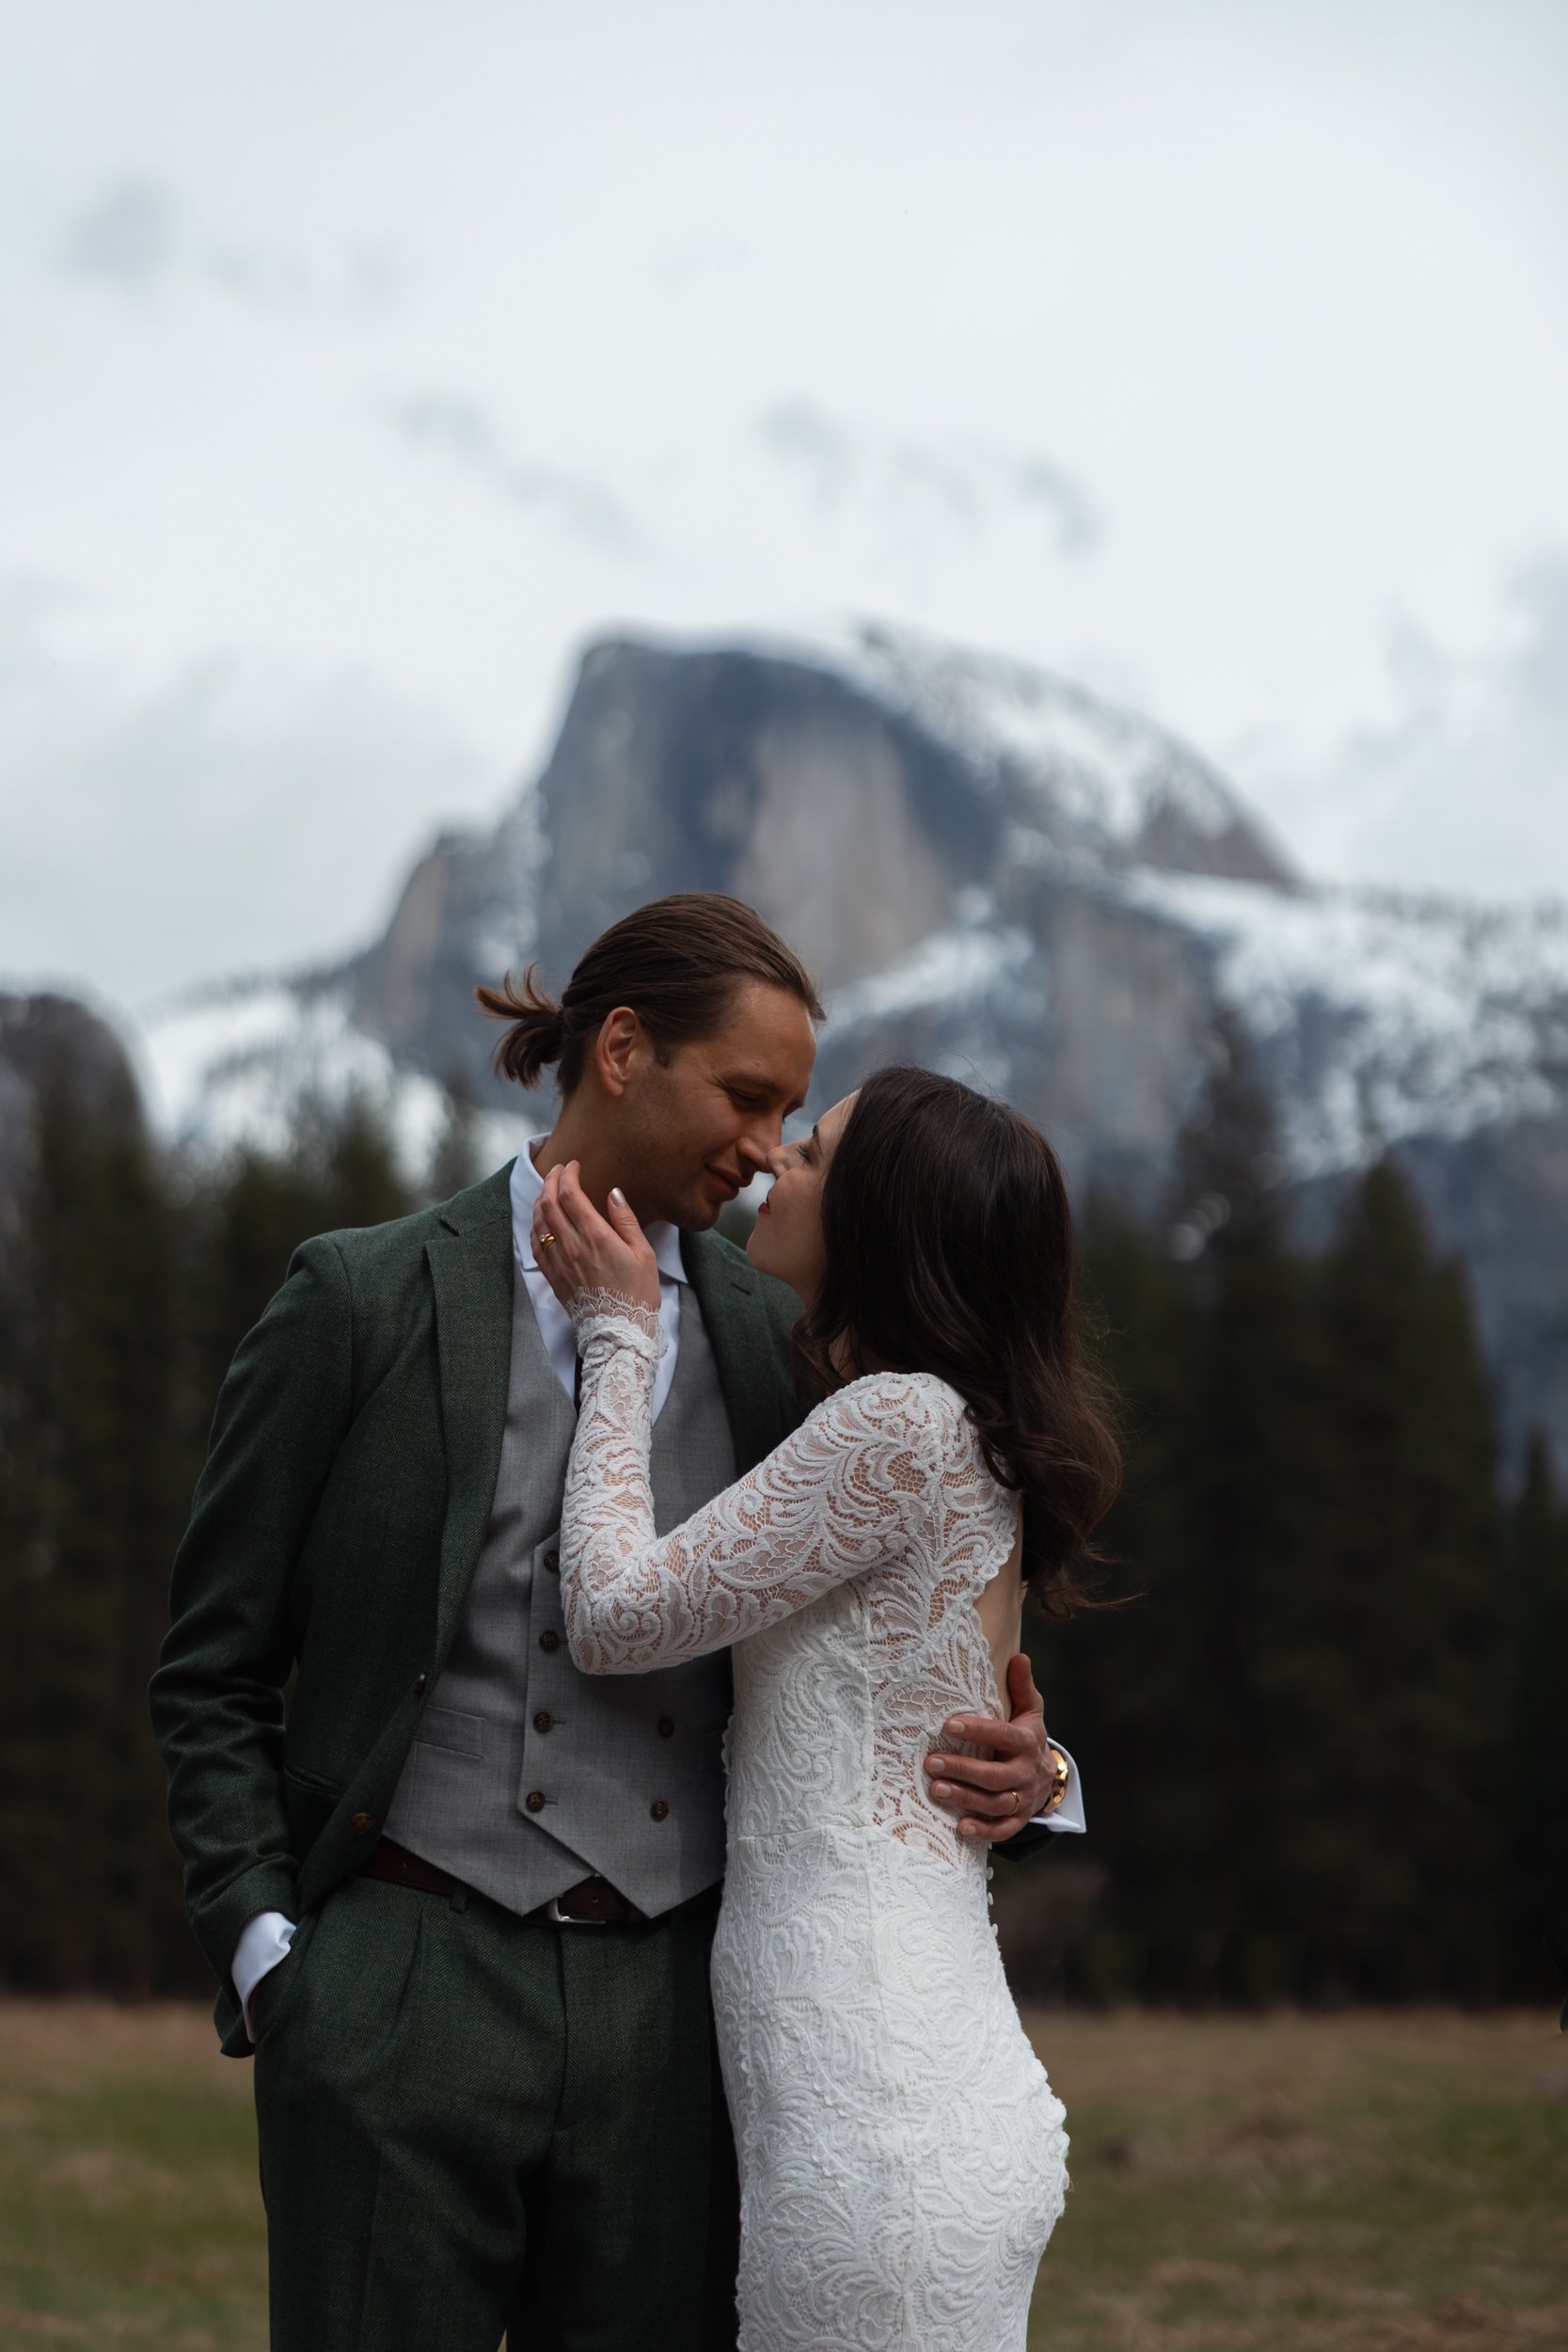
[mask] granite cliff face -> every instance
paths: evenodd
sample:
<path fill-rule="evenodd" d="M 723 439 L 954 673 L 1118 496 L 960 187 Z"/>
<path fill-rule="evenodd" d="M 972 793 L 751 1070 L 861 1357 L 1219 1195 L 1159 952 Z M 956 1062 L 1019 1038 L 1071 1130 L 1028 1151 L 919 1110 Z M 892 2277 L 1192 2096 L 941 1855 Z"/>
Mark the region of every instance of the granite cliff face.
<path fill-rule="evenodd" d="M 492 836 L 443 836 L 416 868 L 382 941 L 325 985 L 341 991 L 353 1022 L 404 1065 L 484 1087 L 487 1039 L 472 1014 L 472 983 L 535 956 L 558 981 L 591 938 L 631 906 L 677 888 L 726 889 L 754 904 L 798 946 L 832 1005 L 832 1069 L 854 1071 L 899 1047 L 960 1056 L 1037 1105 L 1050 1099 L 1092 1160 L 1101 1146 L 1158 1156 L 1193 1083 L 1179 1040 L 1207 1019 L 1206 959 L 1185 929 L 1123 900 L 1115 879 L 1139 870 L 1248 877 L 1274 890 L 1294 886 L 1282 860 L 1213 772 L 1159 731 L 1037 674 L 930 656 L 879 634 L 836 667 L 737 648 L 685 654 L 612 642 L 591 648 L 548 767 Z"/>
<path fill-rule="evenodd" d="M 385 934 L 362 954 L 307 978 L 207 992 L 156 1027 L 149 1043 L 170 1128 L 200 1141 L 282 1131 L 299 1087 L 383 1090 L 413 1152 L 435 1125 L 446 1083 L 465 1086 L 496 1115 L 496 1157 L 515 1146 L 516 1114 L 548 1116 L 493 1081 L 471 988 L 535 957 L 557 985 L 595 932 L 635 904 L 675 888 L 716 888 L 745 897 L 789 936 L 819 977 L 829 1007 L 816 1097 L 826 1102 L 880 1060 L 917 1057 L 1009 1095 L 1048 1126 L 1076 1185 L 1110 1181 L 1157 1203 L 1176 1135 L 1200 1083 L 1219 1006 L 1237 1010 L 1279 1100 L 1289 1170 L 1308 1220 L 1380 1150 L 1402 1153 L 1444 1242 L 1467 1258 L 1511 1430 L 1544 1417 L 1568 1454 L 1568 919 L 1562 909 L 1507 911 L 1308 885 L 1213 769 L 1161 729 L 1047 674 L 880 631 L 832 655 L 605 642 L 589 648 L 551 760 L 488 834 L 445 834 L 415 867 Z"/>
<path fill-rule="evenodd" d="M 36 1114 L 42 1090 L 53 1085 L 68 1089 L 71 1098 L 98 1116 L 135 1119 L 136 1086 L 124 1046 L 105 1023 L 76 1001 L 55 993 L 0 994 L 0 1243 L 12 1232 L 19 1205 L 35 1166 Z"/>

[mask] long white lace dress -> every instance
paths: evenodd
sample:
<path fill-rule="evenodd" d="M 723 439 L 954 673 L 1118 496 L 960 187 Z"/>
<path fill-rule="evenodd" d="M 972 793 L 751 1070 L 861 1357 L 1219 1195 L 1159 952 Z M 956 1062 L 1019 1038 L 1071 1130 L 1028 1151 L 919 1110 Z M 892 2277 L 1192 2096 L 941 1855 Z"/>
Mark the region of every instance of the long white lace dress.
<path fill-rule="evenodd" d="M 739 2352 L 1022 2352 L 1036 2266 L 1065 2200 L 1064 2112 L 1025 2037 L 1006 1985 L 988 1912 L 987 1859 L 927 1797 L 923 1760 L 950 1712 L 1003 1713 L 975 1600 L 1013 1549 L 1017 1503 L 990 1475 L 959 1396 L 934 1375 L 889 1374 L 859 1379 L 825 1401 L 774 1454 L 662 1540 L 656 1540 L 647 1465 L 657 1334 L 605 1294 L 586 1294 L 574 1305 L 584 1376 L 562 1522 L 562 1576 L 570 1654 L 587 1673 L 635 1673 L 734 1645 L 735 1707 L 728 1745 L 727 1870 L 713 1958 L 713 1999 L 742 2183 Z"/>

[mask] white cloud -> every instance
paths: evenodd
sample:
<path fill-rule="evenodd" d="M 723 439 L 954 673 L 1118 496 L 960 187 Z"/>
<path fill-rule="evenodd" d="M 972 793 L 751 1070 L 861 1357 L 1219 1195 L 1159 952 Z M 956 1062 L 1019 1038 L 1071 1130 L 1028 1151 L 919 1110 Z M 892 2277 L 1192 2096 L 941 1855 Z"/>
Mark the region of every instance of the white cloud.
<path fill-rule="evenodd" d="M 490 816 L 503 787 L 440 709 L 401 695 L 366 673 L 329 667 L 311 674 L 247 656 L 210 656 L 152 687 L 135 686 L 104 660 L 64 648 L 71 600 L 34 586 L 0 597 L 0 769 L 5 854 L 0 860 L 0 970 L 8 980 L 87 980 L 117 1003 L 136 1005 L 198 975 L 289 966 L 333 958 L 376 929 L 436 816 Z"/>
<path fill-rule="evenodd" d="M 447 456 L 512 504 L 536 511 L 576 533 L 621 551 L 635 551 L 644 537 L 634 517 L 621 501 L 594 479 L 516 454 L 495 418 L 478 401 L 444 393 L 428 392 L 402 399 L 390 406 L 391 422 L 409 442 L 429 447 Z"/>
<path fill-rule="evenodd" d="M 8 569 L 81 582 L 90 618 L 55 616 L 24 660 L 11 636 L 0 962 L 103 973 L 107 957 L 189 976 L 351 938 L 397 867 L 363 888 L 353 844 L 382 837 L 388 782 L 404 843 L 546 750 L 575 646 L 602 627 L 804 636 L 861 613 L 1025 658 L 1130 697 L 1232 769 L 1310 866 L 1394 881 L 1452 866 L 1510 889 L 1560 878 L 1547 723 L 1506 719 L 1527 683 L 1497 616 L 1498 585 L 1531 545 L 1568 542 L 1568 149 L 1557 121 L 1568 55 L 1562 0 L 1001 0 L 960 13 L 946 0 L 800 0 L 785 15 L 673 0 L 657 9 L 527 9 L 491 0 L 54 0 L 10 13 L 0 98 L 0 501 Z M 1386 634 L 1391 612 L 1445 653 L 1447 683 L 1389 685 Z M 221 775 L 237 926 L 214 924 L 216 817 L 193 777 Z M 310 895 L 286 828 L 329 838 L 344 917 Z M 264 758 L 313 781 L 259 827 Z M 38 679 L 24 769 L 17 662 Z M 133 942 L 116 900 L 157 910 Z M 1463 789 L 1484 754 L 1491 800 Z"/>
<path fill-rule="evenodd" d="M 981 531 L 1020 509 L 1037 508 L 1045 518 L 1050 548 L 1061 556 L 1085 553 L 1098 543 L 1102 529 L 1095 504 L 1081 481 L 1042 453 L 999 447 L 963 433 L 923 442 L 848 423 L 809 399 L 796 398 L 771 405 L 756 421 L 757 441 L 781 464 L 797 471 L 817 509 L 832 514 L 854 502 L 874 513 L 896 513 L 938 530 Z"/>
<path fill-rule="evenodd" d="M 325 269 L 283 246 L 216 233 L 197 221 L 168 183 L 153 177 L 132 176 L 111 181 L 72 218 L 55 251 L 63 276 L 108 289 L 132 302 L 146 302 L 182 281 L 213 289 L 246 306 L 298 316 L 383 311 L 407 292 L 409 270 L 390 239 L 362 241 Z"/>
<path fill-rule="evenodd" d="M 1410 887 L 1510 897 L 1568 894 L 1568 549 L 1552 549 L 1519 568 L 1507 584 L 1490 643 L 1457 652 L 1408 619 L 1393 630 L 1388 649 L 1391 715 L 1385 723 L 1354 730 L 1329 755 L 1290 774 L 1276 754 L 1259 762 L 1265 792 L 1277 803 L 1310 865 L 1327 875 L 1389 877 Z"/>

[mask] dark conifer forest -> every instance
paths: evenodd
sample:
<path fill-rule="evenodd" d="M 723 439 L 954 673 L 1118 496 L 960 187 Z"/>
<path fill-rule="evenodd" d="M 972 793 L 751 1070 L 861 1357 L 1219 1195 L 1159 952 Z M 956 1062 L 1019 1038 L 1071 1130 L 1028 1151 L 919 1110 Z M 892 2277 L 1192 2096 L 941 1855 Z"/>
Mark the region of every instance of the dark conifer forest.
<path fill-rule="evenodd" d="M 1310 1255 L 1294 1243 L 1268 1111 L 1231 1037 L 1183 1143 L 1169 1199 L 1148 1218 L 1107 1199 L 1081 1203 L 1083 1278 L 1095 1344 L 1124 1402 L 1129 1477 L 1104 1537 L 1099 1609 L 1030 1633 L 1050 1722 L 1083 1765 L 1091 1834 L 998 1878 L 1006 1948 L 1022 1994 L 1202 2006 L 1450 1999 L 1481 2004 L 1551 1994 L 1568 1869 L 1568 1513 L 1544 1443 L 1512 1470 L 1499 1461 L 1485 1375 L 1461 1271 L 1435 1253 L 1398 1168 L 1379 1163 L 1343 1200 L 1331 1243 Z M 396 1216 L 477 1175 L 460 1106 L 417 1199 L 399 1180 L 388 1140 L 365 1107 L 308 1118 L 286 1157 L 251 1151 L 197 1175 L 153 1148 L 131 1089 L 88 1104 L 60 1075 L 41 1094 L 34 1169 L 0 1268 L 0 1986 L 136 1995 L 202 1990 L 205 1971 L 185 1927 L 144 1695 L 165 1621 L 167 1579 L 224 1369 L 307 1235 Z"/>

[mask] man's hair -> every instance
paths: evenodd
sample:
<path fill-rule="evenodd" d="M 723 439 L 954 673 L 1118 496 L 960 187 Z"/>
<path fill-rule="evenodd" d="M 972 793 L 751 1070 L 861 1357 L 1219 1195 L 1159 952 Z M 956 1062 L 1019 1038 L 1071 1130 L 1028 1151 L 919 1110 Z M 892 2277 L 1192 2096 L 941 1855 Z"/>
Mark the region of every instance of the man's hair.
<path fill-rule="evenodd" d="M 815 1022 L 825 1017 L 811 979 L 798 958 L 749 905 L 723 894 L 693 892 L 672 895 L 638 909 L 608 929 L 585 950 L 559 1003 L 545 991 L 531 963 L 517 983 L 508 972 L 499 988 L 477 986 L 476 999 L 486 1013 L 509 1024 L 495 1055 L 495 1068 L 528 1089 L 536 1085 L 546 1066 L 556 1065 L 561 1093 L 568 1097 L 580 1082 L 589 1048 L 610 1012 L 621 1006 L 634 1009 L 663 1059 L 674 1046 L 713 1033 L 721 1025 L 735 993 L 744 983 L 756 980 L 795 996 Z"/>

